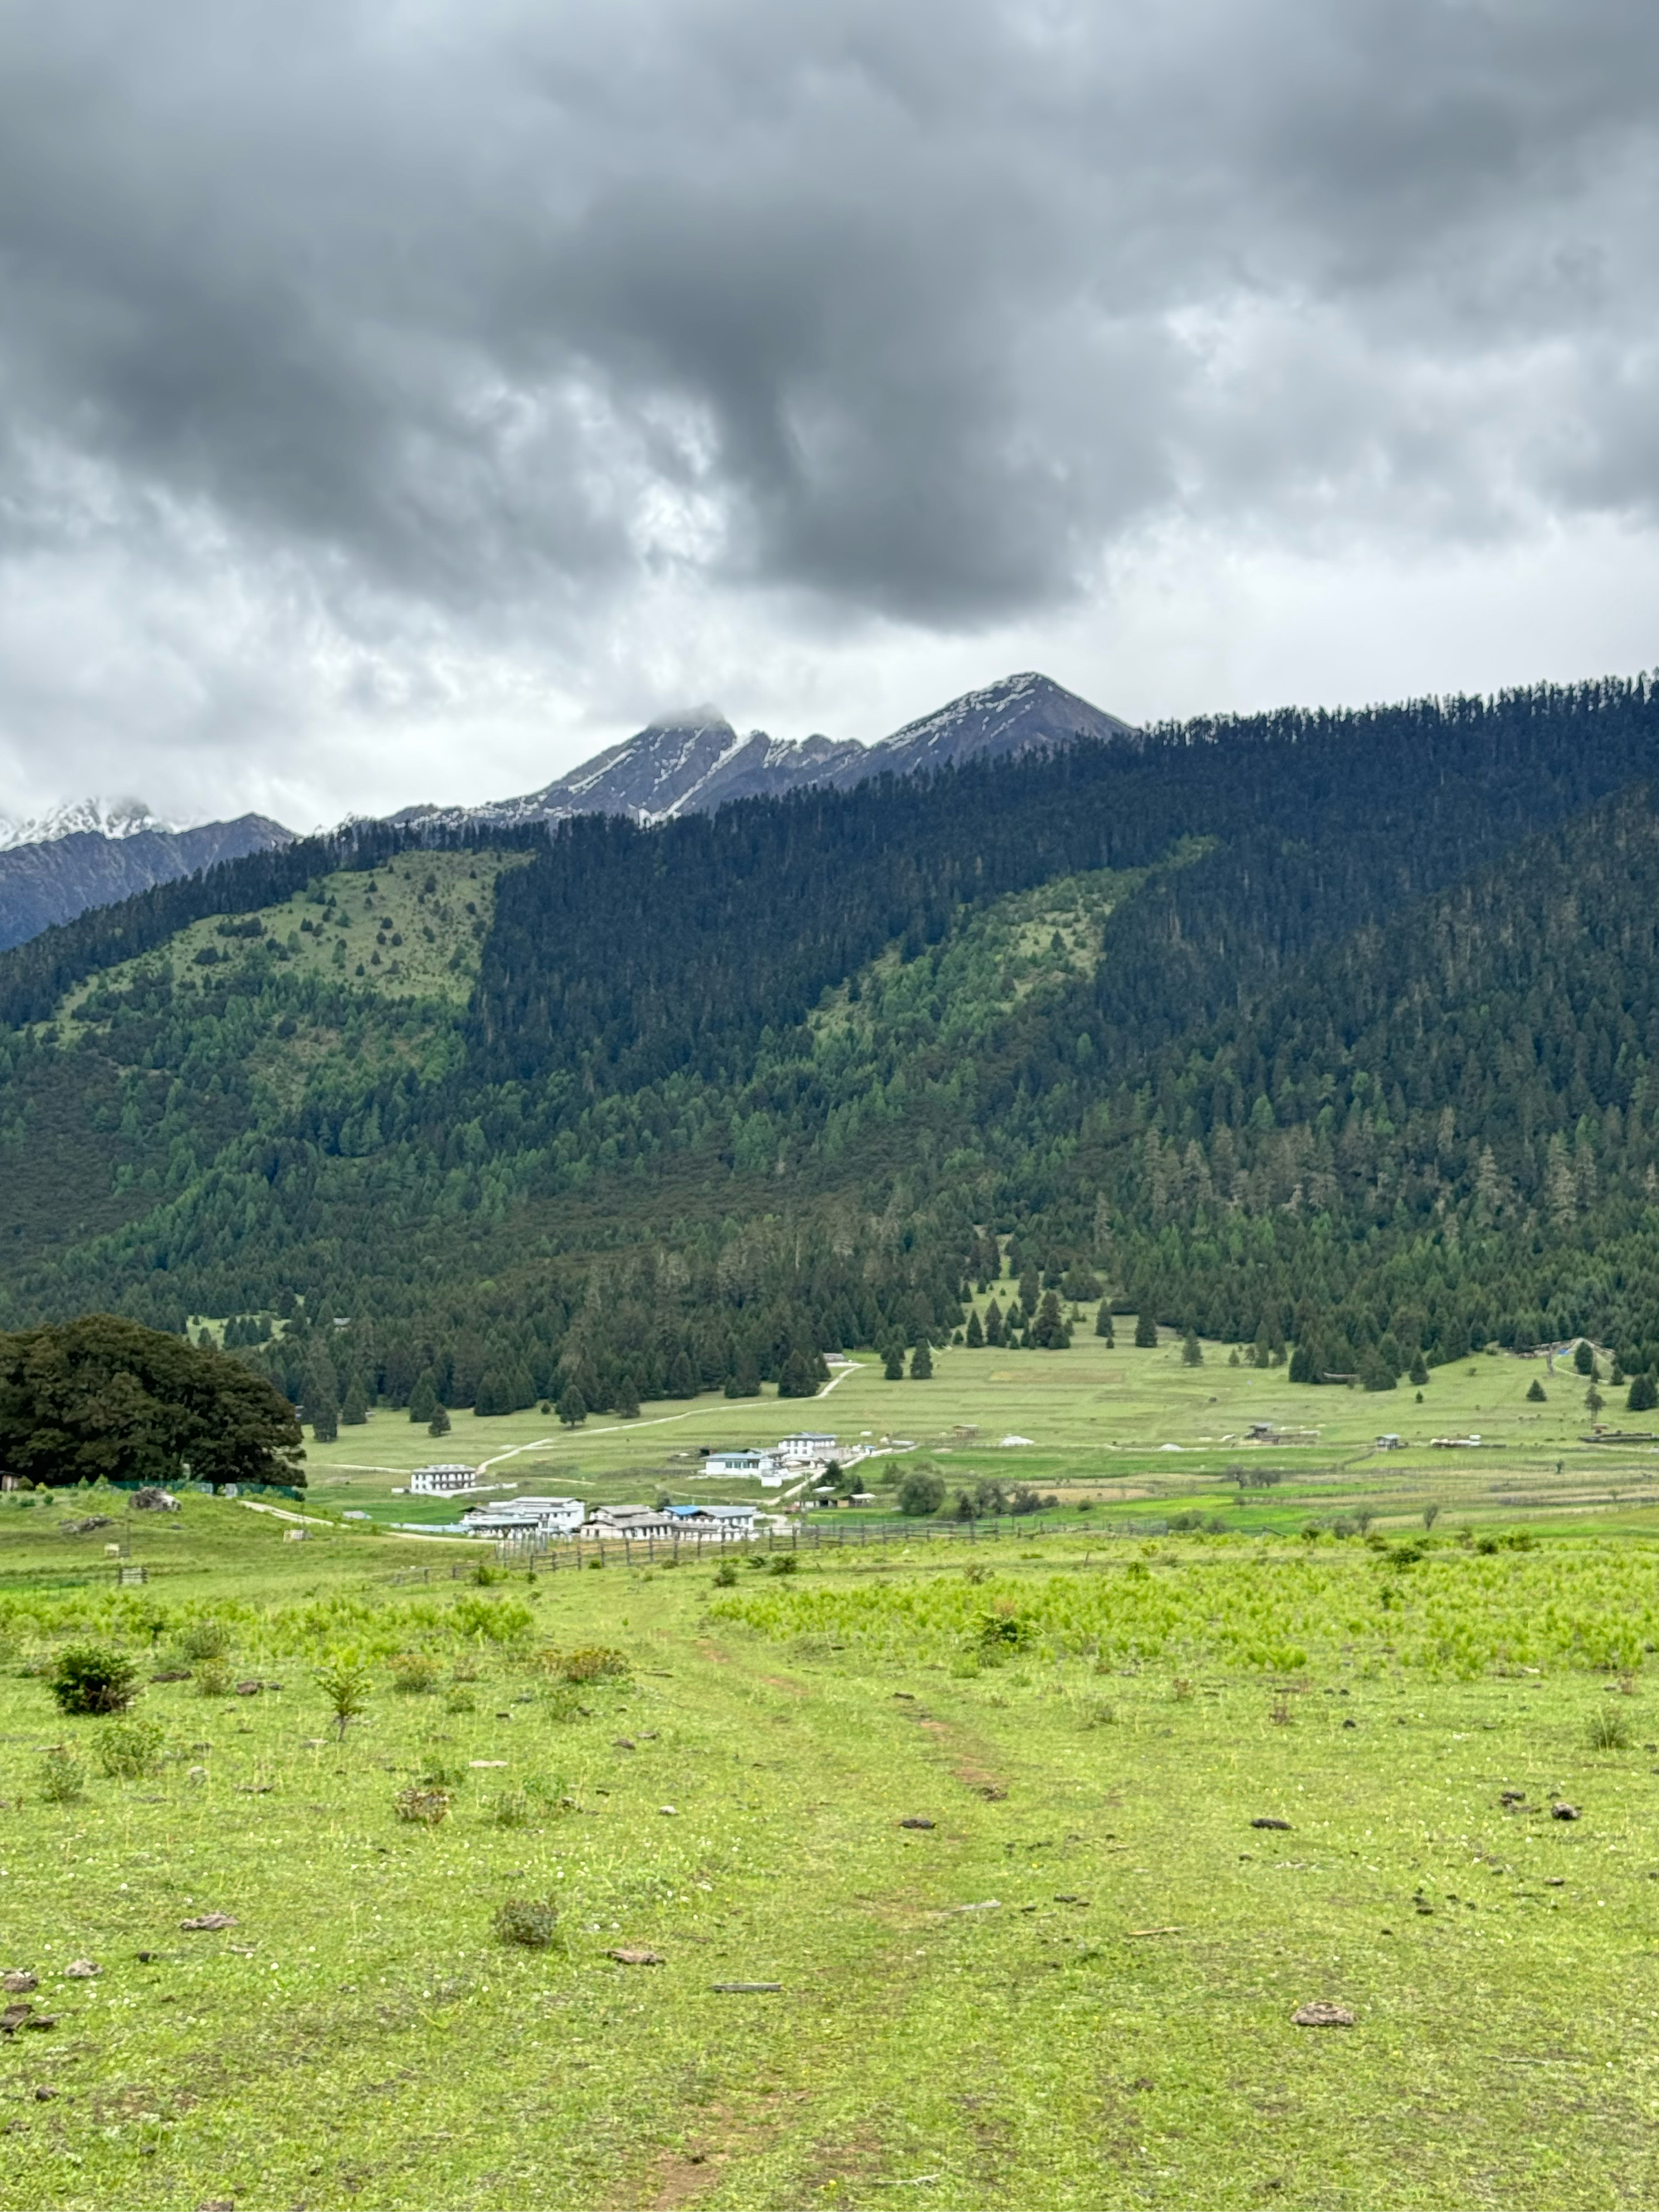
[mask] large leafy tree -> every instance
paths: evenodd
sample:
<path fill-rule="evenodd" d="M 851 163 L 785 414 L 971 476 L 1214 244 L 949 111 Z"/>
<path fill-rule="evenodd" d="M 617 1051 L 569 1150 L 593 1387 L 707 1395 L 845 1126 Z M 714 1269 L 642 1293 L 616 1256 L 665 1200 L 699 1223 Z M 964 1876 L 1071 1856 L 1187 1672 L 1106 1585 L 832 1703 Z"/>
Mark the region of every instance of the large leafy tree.
<path fill-rule="evenodd" d="M 185 1477 L 212 1482 L 303 1484 L 301 1432 L 293 1408 L 268 1381 L 227 1355 L 115 1316 L 89 1315 L 70 1322 L 0 1336 L 0 1467 L 52 1487 L 103 1479 L 167 1482 Z"/>

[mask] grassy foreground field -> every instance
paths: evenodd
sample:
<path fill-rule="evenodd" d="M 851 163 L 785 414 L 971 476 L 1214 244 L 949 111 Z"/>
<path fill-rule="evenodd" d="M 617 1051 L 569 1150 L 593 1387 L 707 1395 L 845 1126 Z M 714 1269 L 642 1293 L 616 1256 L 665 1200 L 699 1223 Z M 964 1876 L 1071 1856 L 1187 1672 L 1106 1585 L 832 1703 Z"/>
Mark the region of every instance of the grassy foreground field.
<path fill-rule="evenodd" d="M 993 1563 L 954 1544 L 714 1578 L 713 1565 L 398 1586 L 416 1545 L 343 1530 L 287 1542 L 282 1523 L 236 1504 L 191 1498 L 177 1520 L 137 1516 L 132 1533 L 144 1588 L 112 1587 L 97 1531 L 59 1534 L 65 1508 L 0 1506 L 4 1955 L 55 2027 L 16 2030 L 0 2054 L 1 2207 L 714 2207 L 943 2206 L 1607 2206 L 1653 2201 L 1659 2092 L 1659 1715 L 1643 1670 L 1659 1639 L 1659 1553 L 1639 1540 L 1555 1534 L 1529 1550 L 1204 1539 L 1004 1544 Z M 82 1636 L 125 1643 L 151 1677 L 134 1712 L 153 1734 L 58 1716 L 38 1666 Z M 338 1738 L 314 1669 L 345 1650 L 369 1671 L 368 1711 Z M 556 1909 L 550 1948 L 503 1942 L 495 1917 L 513 1899 Z M 47 1747 L 69 1745 L 84 1794 L 50 1802 Z M 398 1818 L 407 1789 L 452 1793 L 441 1826 Z M 625 1674 L 598 1677 L 570 1655 L 597 1644 L 623 1654 Z M 1293 2025 L 1312 2002 L 1347 2008 L 1352 2027 Z M 424 1661 L 430 1688 L 398 1691 L 398 1658 Z"/>

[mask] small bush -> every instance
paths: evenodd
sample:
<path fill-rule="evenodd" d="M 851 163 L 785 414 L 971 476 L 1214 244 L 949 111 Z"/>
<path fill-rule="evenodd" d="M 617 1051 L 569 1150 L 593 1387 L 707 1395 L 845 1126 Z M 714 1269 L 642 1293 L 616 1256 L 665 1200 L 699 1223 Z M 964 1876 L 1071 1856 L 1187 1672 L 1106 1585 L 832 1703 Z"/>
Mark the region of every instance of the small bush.
<path fill-rule="evenodd" d="M 84 1769 L 73 1751 L 67 1746 L 56 1746 L 46 1751 L 41 1763 L 40 1793 L 46 1802 L 58 1804 L 78 1802 L 84 1794 Z"/>
<path fill-rule="evenodd" d="M 417 1775 L 419 1784 L 423 1788 L 454 1792 L 466 1781 L 470 1771 L 465 1760 L 447 1756 L 441 1750 L 428 1747 L 422 1756 Z"/>
<path fill-rule="evenodd" d="M 774 1577 L 794 1575 L 799 1570 L 799 1555 L 792 1551 L 773 1556 L 769 1562 L 768 1572 Z"/>
<path fill-rule="evenodd" d="M 1192 1701 L 1195 1696 L 1194 1686 L 1189 1678 L 1176 1677 L 1172 1684 L 1172 1695 L 1175 1700 L 1180 1702 Z"/>
<path fill-rule="evenodd" d="M 397 1656 L 391 1662 L 393 1690 L 401 1694 L 414 1695 L 428 1693 L 436 1686 L 439 1671 L 434 1662 L 424 1654 L 408 1653 Z"/>
<path fill-rule="evenodd" d="M 625 1655 L 614 1648 L 596 1645 L 579 1648 L 562 1655 L 558 1662 L 558 1671 L 563 1680 L 573 1685 L 607 1679 L 624 1679 L 629 1674 L 629 1663 Z"/>
<path fill-rule="evenodd" d="M 224 1658 L 230 1653 L 233 1639 L 228 1626 L 218 1620 L 207 1620 L 191 1623 L 178 1638 L 178 1650 L 182 1658 L 191 1662 Z"/>
<path fill-rule="evenodd" d="M 493 1917 L 494 1932 L 500 1942 L 532 1949 L 547 1949 L 554 1945 L 559 1938 L 559 1911 L 551 1899 L 518 1899 L 504 1901 Z"/>
<path fill-rule="evenodd" d="M 534 1810 L 531 1798 L 522 1790 L 503 1792 L 494 1802 L 491 1816 L 495 1824 L 500 1827 L 514 1829 L 526 1827 L 531 1824 Z"/>
<path fill-rule="evenodd" d="M 66 1648 L 58 1656 L 50 1675 L 52 1692 L 62 1712 L 70 1716 L 109 1715 L 125 1711 L 137 1695 L 137 1668 L 135 1661 L 107 1647 L 83 1644 Z"/>
<path fill-rule="evenodd" d="M 205 1698 L 220 1698 L 230 1695 L 234 1685 L 233 1671 L 226 1661 L 215 1658 L 198 1667 L 193 1680 L 194 1694 Z"/>
<path fill-rule="evenodd" d="M 416 1785 L 407 1786 L 397 1795 L 395 1809 L 398 1819 L 404 1822 L 436 1827 L 447 1817 L 453 1802 L 450 1791 L 442 1788 Z"/>
<path fill-rule="evenodd" d="M 369 1671 L 354 1650 L 338 1652 L 315 1670 L 315 1677 L 331 1708 L 340 1737 L 343 1739 L 349 1723 L 366 1711 L 370 1685 Z"/>
<path fill-rule="evenodd" d="M 94 1748 L 101 1772 L 112 1778 L 133 1780 L 155 1773 L 161 1763 L 164 1732 L 161 1723 L 135 1717 L 114 1723 L 99 1735 Z"/>
<path fill-rule="evenodd" d="M 738 1578 L 735 1562 L 728 1559 L 721 1563 L 716 1570 L 714 1577 L 714 1586 L 720 1588 L 735 1588 Z"/>
<path fill-rule="evenodd" d="M 453 1714 L 467 1714 L 477 1711 L 477 1700 L 470 1690 L 464 1687 L 453 1688 L 445 1702 L 445 1711 Z"/>
<path fill-rule="evenodd" d="M 1630 1749 L 1632 1739 L 1629 1725 L 1623 1713 L 1615 1707 L 1602 1709 L 1592 1716 L 1588 1732 L 1589 1748 L 1597 1751 L 1621 1751 Z"/>

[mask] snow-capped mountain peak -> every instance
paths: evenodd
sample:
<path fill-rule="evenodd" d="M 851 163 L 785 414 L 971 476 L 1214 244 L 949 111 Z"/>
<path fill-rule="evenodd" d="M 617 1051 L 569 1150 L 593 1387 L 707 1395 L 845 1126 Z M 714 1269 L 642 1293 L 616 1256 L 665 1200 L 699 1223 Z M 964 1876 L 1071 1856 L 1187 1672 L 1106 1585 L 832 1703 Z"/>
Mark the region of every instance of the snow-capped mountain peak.
<path fill-rule="evenodd" d="M 144 800 L 129 796 L 106 800 L 95 795 L 63 803 L 33 818 L 15 819 L 0 815 L 0 850 L 55 841 L 73 834 L 91 833 L 114 840 L 149 831 L 169 832 L 178 826 L 156 817 Z"/>

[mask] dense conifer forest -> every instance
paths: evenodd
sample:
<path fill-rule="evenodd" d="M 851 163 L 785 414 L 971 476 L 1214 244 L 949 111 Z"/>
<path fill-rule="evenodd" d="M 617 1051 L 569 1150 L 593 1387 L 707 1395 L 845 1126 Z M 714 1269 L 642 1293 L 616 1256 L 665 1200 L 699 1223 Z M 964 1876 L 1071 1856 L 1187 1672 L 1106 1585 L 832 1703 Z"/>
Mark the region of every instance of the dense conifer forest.
<path fill-rule="evenodd" d="M 194 1316 L 228 1322 L 226 1345 L 327 1420 L 371 1401 L 506 1411 L 543 1400 L 625 1411 L 641 1397 L 816 1387 L 825 1352 L 854 1342 L 891 1352 L 950 1340 L 970 1283 L 1000 1278 L 999 1334 L 1055 1357 L 1087 1300 L 1240 1342 L 1265 1360 L 1294 1347 L 1297 1380 L 1356 1375 L 1376 1389 L 1486 1340 L 1531 1343 L 1589 1331 L 1637 1375 L 1659 1370 L 1659 692 L 1644 679 L 1328 715 L 1286 714 L 1155 730 L 1142 739 L 735 806 L 648 829 L 600 817 L 487 840 L 366 825 L 231 864 L 54 930 L 0 959 L 0 1323 L 10 1328 L 102 1308 L 179 1334 Z"/>

